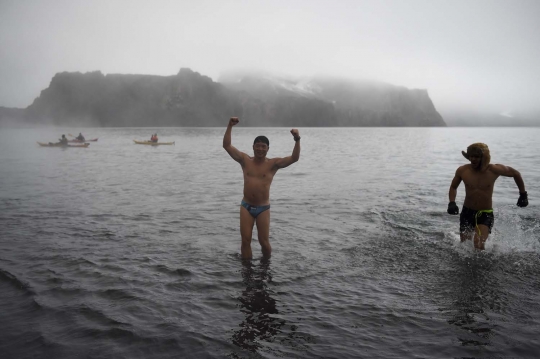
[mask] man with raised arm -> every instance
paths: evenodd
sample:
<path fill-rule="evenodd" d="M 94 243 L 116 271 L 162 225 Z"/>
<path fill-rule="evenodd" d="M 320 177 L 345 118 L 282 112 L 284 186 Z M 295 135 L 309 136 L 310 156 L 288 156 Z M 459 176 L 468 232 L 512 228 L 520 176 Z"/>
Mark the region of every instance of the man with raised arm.
<path fill-rule="evenodd" d="M 463 156 L 472 163 L 458 167 L 451 183 L 449 191 L 449 201 L 447 212 L 453 215 L 459 214 L 459 209 L 455 202 L 458 187 L 462 180 L 465 184 L 465 199 L 460 218 L 460 237 L 462 242 L 471 239 L 474 232 L 474 248 L 483 250 L 494 223 L 492 204 L 492 197 L 495 182 L 499 176 L 512 177 L 517 185 L 520 194 L 516 206 L 525 207 L 529 204 L 525 185 L 520 173 L 511 167 L 499 164 L 490 164 L 490 154 L 488 146 L 482 143 L 474 143 L 467 148 L 467 152 L 462 151 Z"/>
<path fill-rule="evenodd" d="M 241 202 L 240 211 L 241 254 L 243 259 L 252 259 L 252 253 L 251 246 L 253 227 L 256 222 L 259 242 L 264 257 L 269 258 L 271 254 L 271 246 L 269 240 L 270 212 L 270 187 L 275 174 L 279 169 L 284 168 L 298 161 L 300 156 L 300 138 L 298 129 L 294 129 L 290 131 L 295 142 L 294 148 L 291 156 L 280 158 L 266 158 L 269 147 L 269 140 L 264 136 L 259 136 L 255 138 L 253 145 L 254 156 L 252 157 L 232 146 L 231 141 L 232 127 L 239 123 L 238 117 L 231 117 L 223 139 L 223 147 L 233 159 L 241 165 L 243 171 L 244 183 L 243 198 Z"/>

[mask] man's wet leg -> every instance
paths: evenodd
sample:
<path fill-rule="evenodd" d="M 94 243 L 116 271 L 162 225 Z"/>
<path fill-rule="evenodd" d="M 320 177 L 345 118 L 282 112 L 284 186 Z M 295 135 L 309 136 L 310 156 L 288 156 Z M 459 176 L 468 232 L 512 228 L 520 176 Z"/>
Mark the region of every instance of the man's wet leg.
<path fill-rule="evenodd" d="M 485 249 L 485 242 L 487 241 L 489 234 L 489 227 L 485 225 L 479 224 L 478 225 L 475 231 L 474 240 L 474 246 L 476 249 L 483 250 Z"/>
<path fill-rule="evenodd" d="M 257 216 L 256 221 L 259 241 L 264 258 L 270 258 L 272 249 L 269 240 L 270 215 L 270 208 Z"/>
<path fill-rule="evenodd" d="M 242 239 L 241 246 L 241 255 L 243 259 L 252 259 L 252 254 L 251 245 L 253 228 L 255 220 L 248 211 L 244 207 L 240 206 L 240 225 L 241 241 Z"/>
<path fill-rule="evenodd" d="M 472 229 L 470 230 L 466 230 L 460 233 L 460 238 L 461 242 L 466 242 L 464 241 L 470 240 L 473 238 L 474 232 Z"/>

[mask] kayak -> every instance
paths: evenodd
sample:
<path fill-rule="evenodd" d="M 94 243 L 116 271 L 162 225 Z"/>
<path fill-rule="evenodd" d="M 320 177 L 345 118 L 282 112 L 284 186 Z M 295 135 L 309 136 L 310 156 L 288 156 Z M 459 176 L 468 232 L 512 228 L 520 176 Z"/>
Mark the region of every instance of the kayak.
<path fill-rule="evenodd" d="M 54 143 L 45 143 L 37 142 L 40 146 L 47 147 L 70 147 L 85 148 L 89 146 L 91 144 L 89 143 L 80 144 L 70 145 L 65 145 Z"/>
<path fill-rule="evenodd" d="M 150 145 L 154 146 L 161 145 L 173 145 L 176 143 L 174 142 L 156 142 L 146 141 L 142 141 L 132 140 L 136 143 L 134 144 Z"/>
<path fill-rule="evenodd" d="M 98 140 L 98 138 L 94 138 L 96 139 L 85 139 L 84 141 L 76 140 L 78 139 L 68 140 L 69 143 L 80 143 L 93 142 L 97 142 Z"/>

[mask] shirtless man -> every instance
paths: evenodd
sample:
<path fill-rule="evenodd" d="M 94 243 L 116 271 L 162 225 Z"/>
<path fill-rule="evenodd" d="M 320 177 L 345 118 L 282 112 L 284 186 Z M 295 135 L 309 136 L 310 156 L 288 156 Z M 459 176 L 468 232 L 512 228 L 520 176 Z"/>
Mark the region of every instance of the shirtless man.
<path fill-rule="evenodd" d="M 474 143 L 467 148 L 467 152 L 462 151 L 463 156 L 472 163 L 458 167 L 450 186 L 449 195 L 448 213 L 454 215 L 459 214 L 459 209 L 455 202 L 458 187 L 462 180 L 465 184 L 466 195 L 460 218 L 460 237 L 462 242 L 471 239 L 474 232 L 474 248 L 483 250 L 494 223 L 494 219 L 492 207 L 492 196 L 495 182 L 499 176 L 512 177 L 517 185 L 520 195 L 517 204 L 520 208 L 528 206 L 528 200 L 523 179 L 518 171 L 510 167 L 499 164 L 490 164 L 490 155 L 488 146 L 482 143 Z"/>
<path fill-rule="evenodd" d="M 291 156 L 280 158 L 267 158 L 266 155 L 269 149 L 269 140 L 264 136 L 256 137 L 253 144 L 254 156 L 250 156 L 231 145 L 231 137 L 232 127 L 239 123 L 238 117 L 231 117 L 223 139 L 223 147 L 233 159 L 241 165 L 243 171 L 244 183 L 243 197 L 240 208 L 240 229 L 242 242 L 241 247 L 241 254 L 243 259 L 252 259 L 251 245 L 253 226 L 257 224 L 258 238 L 264 257 L 269 258 L 271 254 L 271 246 L 269 242 L 270 210 L 270 187 L 275 174 L 279 169 L 284 168 L 298 161 L 300 156 L 300 138 L 298 129 L 291 130 L 295 143 L 293 151 Z"/>

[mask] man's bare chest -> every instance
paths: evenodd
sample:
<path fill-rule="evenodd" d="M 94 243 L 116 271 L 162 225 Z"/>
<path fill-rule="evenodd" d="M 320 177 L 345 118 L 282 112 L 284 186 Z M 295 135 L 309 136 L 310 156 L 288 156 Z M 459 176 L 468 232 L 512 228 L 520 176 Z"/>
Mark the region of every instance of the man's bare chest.
<path fill-rule="evenodd" d="M 253 178 L 270 180 L 273 178 L 275 171 L 273 171 L 272 165 L 268 163 L 264 163 L 262 164 L 249 164 L 245 166 L 244 171 L 244 175 L 249 178 Z"/>
<path fill-rule="evenodd" d="M 495 181 L 498 178 L 489 172 L 478 173 L 470 171 L 462 176 L 463 180 L 466 186 L 471 189 L 488 190 L 493 188 Z"/>

